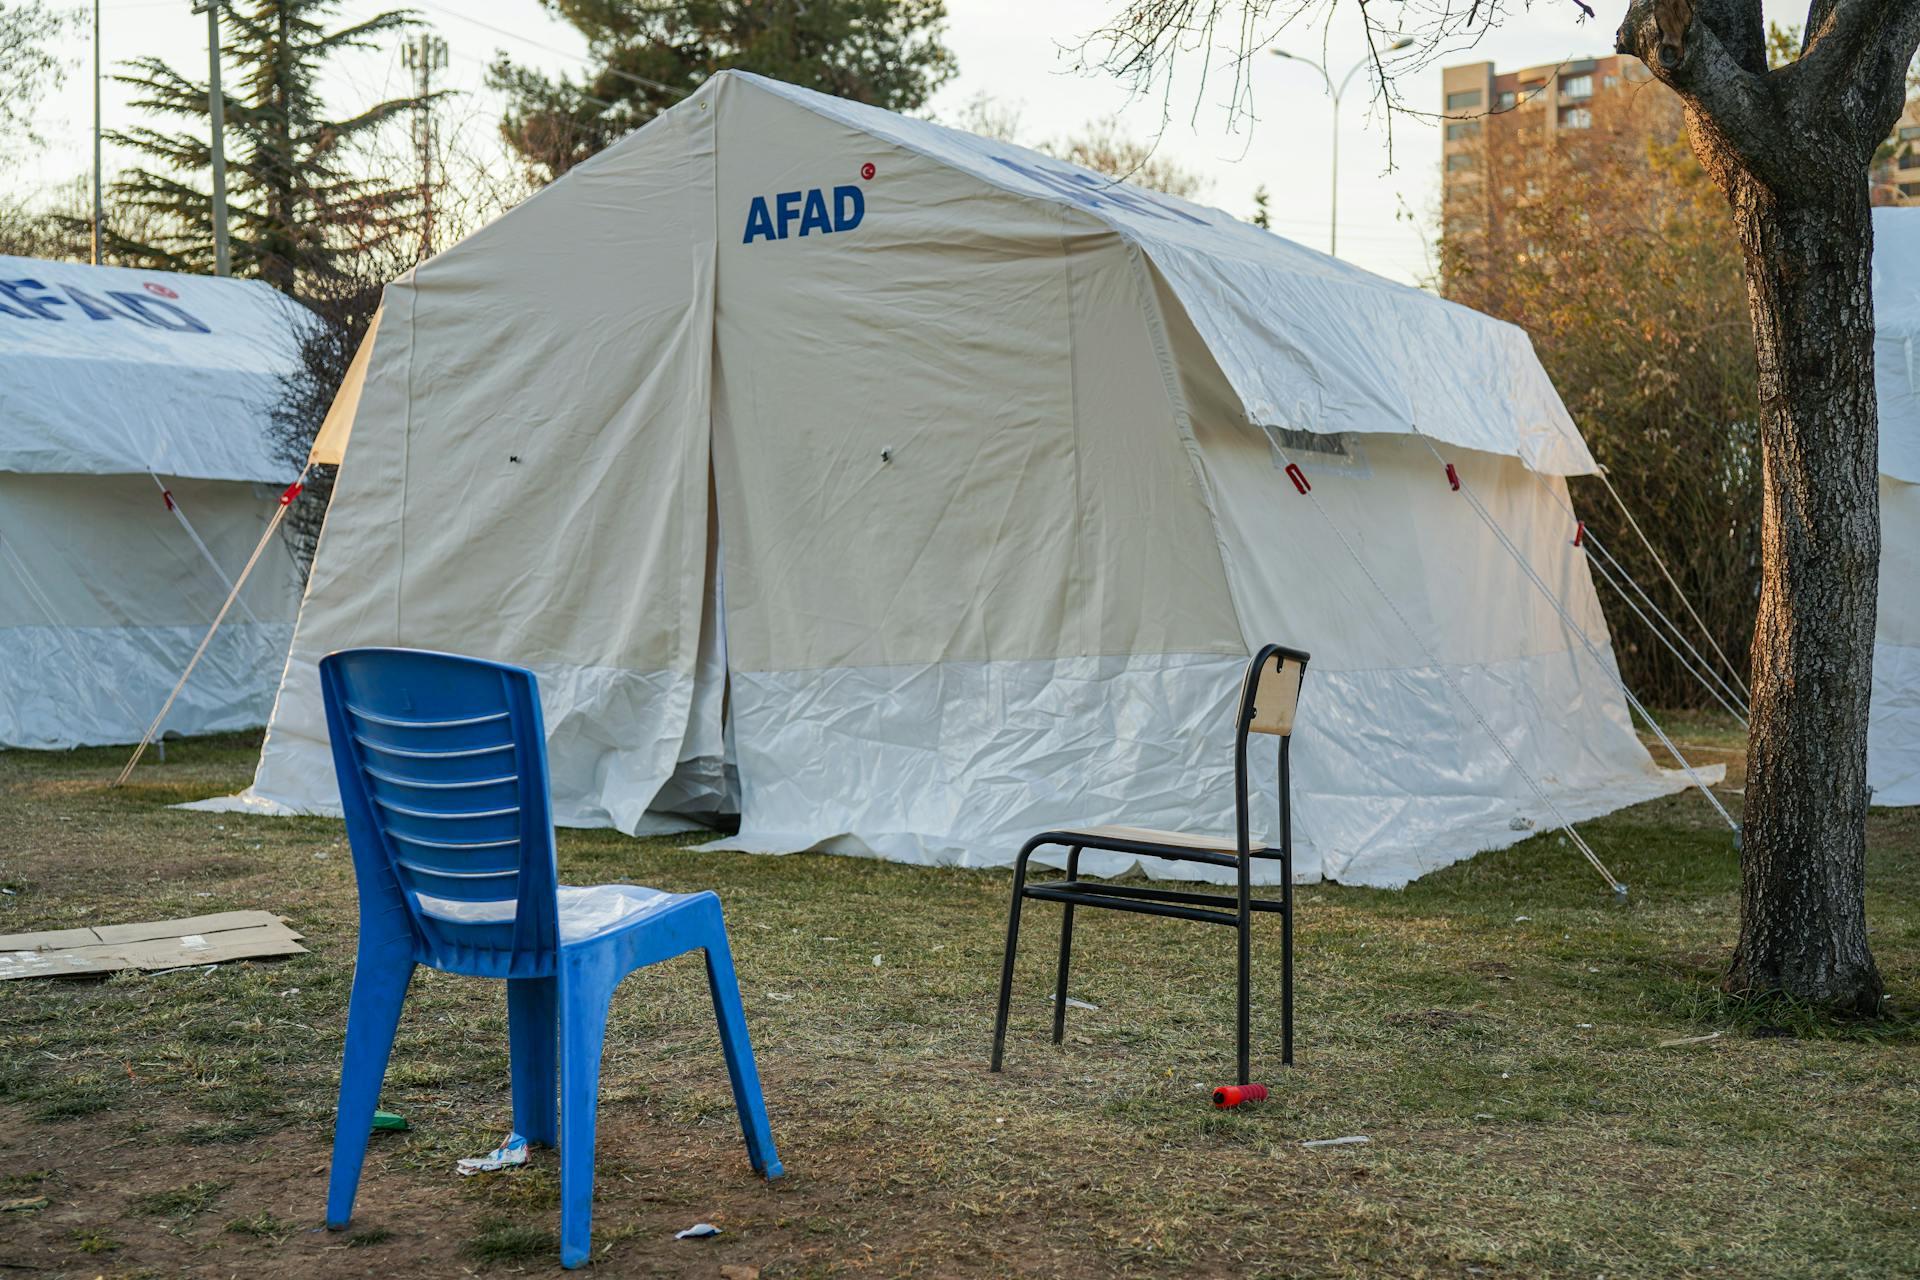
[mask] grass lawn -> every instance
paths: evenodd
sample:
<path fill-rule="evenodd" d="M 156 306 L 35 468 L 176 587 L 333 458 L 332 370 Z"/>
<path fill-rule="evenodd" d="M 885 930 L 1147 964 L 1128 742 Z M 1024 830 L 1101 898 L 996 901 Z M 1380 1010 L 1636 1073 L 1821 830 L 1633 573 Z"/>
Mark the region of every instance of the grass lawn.
<path fill-rule="evenodd" d="M 1697 796 L 1647 804 L 1582 828 L 1633 893 L 1621 908 L 1574 852 L 1547 834 L 1393 893 L 1314 885 L 1300 893 L 1300 1065 L 1277 1068 L 1277 921 L 1258 944 L 1256 1075 L 1276 1085 L 1274 1101 L 1236 1113 L 1211 1111 L 1205 1088 L 1231 1078 L 1232 943 L 1228 932 L 1112 913 L 1081 913 L 1074 994 L 1099 1008 L 1073 1011 L 1062 1051 L 1047 1043 L 1055 909 L 1029 907 L 1005 1076 L 985 1070 L 1009 876 L 824 858 L 700 854 L 685 840 L 562 832 L 562 878 L 716 889 L 724 899 L 786 1178 L 769 1187 L 748 1171 L 696 956 L 635 975 L 616 997 L 604 1068 L 595 1241 L 598 1270 L 616 1275 L 910 1276 L 1915 1276 L 1920 1268 L 1920 810 L 1874 813 L 1869 883 L 1873 947 L 1903 1019 L 1856 1027 L 1729 1005 L 1713 986 L 1734 938 L 1736 867 L 1728 836 Z M 250 776 L 255 740 L 239 736 L 175 743 L 126 790 L 107 789 L 123 750 L 0 756 L 0 934 L 262 907 L 291 917 L 311 955 L 154 975 L 0 983 L 0 1202 L 46 1203 L 0 1211 L 0 1276 L 445 1276 L 557 1270 L 557 1180 L 551 1152 L 520 1173 L 457 1179 L 453 1161 L 495 1146 L 511 1119 L 501 986 L 423 971 L 414 988 L 382 1105 L 411 1119 L 411 1133 L 375 1135 L 352 1231 L 319 1232 L 355 926 L 352 873 L 340 825 L 173 812 L 168 803 L 240 787 Z M 1675 736 L 1722 753 L 1734 740 L 1704 720 Z M 725 1228 L 711 1243 L 672 1238 L 697 1220 Z M 1306 1149 L 1301 1140 L 1363 1134 L 1370 1145 Z"/>

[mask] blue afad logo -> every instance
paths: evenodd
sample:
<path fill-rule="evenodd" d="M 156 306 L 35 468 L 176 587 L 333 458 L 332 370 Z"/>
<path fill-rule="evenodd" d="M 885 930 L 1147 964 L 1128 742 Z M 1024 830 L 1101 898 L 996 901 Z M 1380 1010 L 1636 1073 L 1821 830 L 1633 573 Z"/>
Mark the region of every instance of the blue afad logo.
<path fill-rule="evenodd" d="M 831 198 L 820 188 L 779 193 L 772 197 L 771 209 L 767 196 L 754 196 L 749 209 L 742 244 L 753 244 L 757 239 L 786 240 L 791 235 L 827 234 L 849 231 L 859 226 L 864 216 L 864 195 L 858 186 L 846 185 L 832 188 Z"/>
<path fill-rule="evenodd" d="M 210 327 L 179 305 L 157 297 L 116 290 L 106 291 L 104 297 L 67 284 L 57 284 L 58 294 L 37 279 L 26 278 L 0 280 L 0 316 L 61 322 L 83 316 L 92 321 L 131 320 L 146 327 L 178 332 L 211 333 Z M 62 308 L 73 308 L 75 313 L 62 313 Z"/>

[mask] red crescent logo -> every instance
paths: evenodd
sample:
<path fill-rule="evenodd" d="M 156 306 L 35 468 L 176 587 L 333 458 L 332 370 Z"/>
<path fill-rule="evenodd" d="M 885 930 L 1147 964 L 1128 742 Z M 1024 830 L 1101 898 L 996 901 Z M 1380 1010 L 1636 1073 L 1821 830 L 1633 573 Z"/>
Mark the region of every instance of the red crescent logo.
<path fill-rule="evenodd" d="M 877 170 L 873 163 L 869 162 L 862 165 L 860 171 L 860 175 L 863 180 L 870 180 L 875 177 Z"/>

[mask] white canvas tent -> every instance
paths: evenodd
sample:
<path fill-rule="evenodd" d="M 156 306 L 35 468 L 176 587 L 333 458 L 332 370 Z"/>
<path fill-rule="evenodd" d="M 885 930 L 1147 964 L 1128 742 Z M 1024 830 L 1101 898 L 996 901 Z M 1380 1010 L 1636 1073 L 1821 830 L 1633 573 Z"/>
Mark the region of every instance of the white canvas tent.
<path fill-rule="evenodd" d="M 337 812 L 315 670 L 325 652 L 370 643 L 451 649 L 530 665 L 542 680 L 559 820 L 649 831 L 677 812 L 738 808 L 737 848 L 773 852 L 818 848 L 918 862 L 1004 865 L 1031 831 L 1067 820 L 1231 830 L 1229 704 L 1250 649 L 1273 639 L 1313 651 L 1294 758 L 1298 859 L 1305 875 L 1392 886 L 1565 816 L 1583 818 L 1676 789 L 1632 733 L 1562 479 L 1595 467 L 1522 332 L 1184 201 L 1136 189 L 1012 146 L 730 72 L 523 205 L 390 286 L 364 373 L 335 406 L 352 435 L 254 786 L 234 803 L 269 811 Z M 1106 854 L 1082 865 L 1108 875 L 1129 859 Z"/>
<path fill-rule="evenodd" d="M 0 256 L 0 746 L 51 748 L 132 741 L 140 736 L 197 646 L 265 525 L 293 469 L 271 457 L 262 426 L 278 375 L 295 358 L 290 304 L 264 284 Z M 264 724 L 298 604 L 297 573 L 284 551 L 249 580 L 240 604 L 168 718 L 167 728 L 190 734 Z"/>
<path fill-rule="evenodd" d="M 1879 455 L 1882 546 L 1867 770 L 1875 804 L 1920 805 L 1920 595 L 1915 589 L 1920 580 L 1920 351 L 1920 209 L 1875 208 L 1873 273 L 1876 331 L 1876 387 L 1879 406 Z"/>

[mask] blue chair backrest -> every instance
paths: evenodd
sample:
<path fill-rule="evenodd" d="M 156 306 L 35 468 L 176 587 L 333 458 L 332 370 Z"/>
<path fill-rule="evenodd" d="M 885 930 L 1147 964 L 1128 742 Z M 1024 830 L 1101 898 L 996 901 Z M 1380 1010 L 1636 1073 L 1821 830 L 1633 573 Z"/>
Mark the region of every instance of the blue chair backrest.
<path fill-rule="evenodd" d="M 494 977 L 543 977 L 557 971 L 557 875 L 543 725 L 535 677 L 525 669 L 455 655 L 404 649 L 353 649 L 331 654 L 319 663 L 324 704 L 360 895 L 363 936 L 392 932 L 403 911 L 419 962 L 451 971 Z"/>

